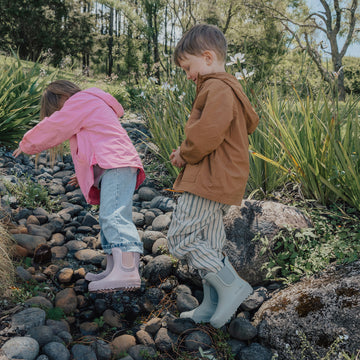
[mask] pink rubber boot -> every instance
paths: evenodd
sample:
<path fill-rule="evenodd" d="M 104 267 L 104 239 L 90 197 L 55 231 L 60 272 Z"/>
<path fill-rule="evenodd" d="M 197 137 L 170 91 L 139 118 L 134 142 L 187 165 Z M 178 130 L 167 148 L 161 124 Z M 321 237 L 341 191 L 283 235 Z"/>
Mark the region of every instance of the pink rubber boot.
<path fill-rule="evenodd" d="M 114 265 L 109 275 L 100 280 L 91 282 L 88 288 L 89 292 L 111 292 L 121 290 L 133 290 L 139 288 L 141 284 L 141 280 L 138 271 L 140 254 L 135 252 L 122 252 L 120 248 L 114 247 L 112 251 Z"/>
<path fill-rule="evenodd" d="M 87 273 L 85 277 L 86 280 L 91 281 L 97 281 L 102 279 L 106 277 L 111 271 L 113 267 L 113 256 L 110 254 L 106 254 L 107 261 L 106 263 L 106 267 L 105 271 L 102 272 L 97 274 L 91 273 Z"/>

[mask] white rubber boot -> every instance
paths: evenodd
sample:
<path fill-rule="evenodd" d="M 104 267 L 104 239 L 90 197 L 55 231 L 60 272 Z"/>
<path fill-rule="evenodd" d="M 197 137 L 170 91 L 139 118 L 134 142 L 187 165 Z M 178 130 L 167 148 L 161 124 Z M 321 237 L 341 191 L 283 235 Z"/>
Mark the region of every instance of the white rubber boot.
<path fill-rule="evenodd" d="M 140 287 L 141 281 L 138 270 L 140 254 L 135 252 L 122 252 L 120 248 L 114 247 L 112 251 L 114 265 L 109 275 L 102 279 L 97 281 L 90 282 L 88 289 L 91 292 L 109 292 L 121 290 L 133 290 Z"/>
<path fill-rule="evenodd" d="M 202 302 L 198 307 L 194 309 L 180 314 L 180 318 L 190 318 L 197 323 L 204 323 L 209 322 L 211 318 L 215 312 L 217 306 L 218 300 L 218 296 L 216 290 L 205 280 L 203 280 L 203 298 Z"/>
<path fill-rule="evenodd" d="M 93 273 L 88 273 L 86 274 L 85 279 L 89 281 L 97 281 L 102 279 L 106 277 L 111 271 L 113 267 L 113 256 L 110 254 L 106 254 L 107 261 L 106 264 L 106 269 L 102 272 L 97 274 Z"/>
<path fill-rule="evenodd" d="M 209 273 L 205 276 L 205 280 L 209 282 L 210 285 L 216 289 L 218 296 L 218 304 L 215 313 L 211 318 L 210 323 L 214 328 L 219 328 L 226 324 L 230 319 L 240 305 L 253 291 L 252 287 L 247 282 L 240 278 L 235 270 L 232 266 L 227 257 L 224 258 L 224 267 L 217 273 Z"/>

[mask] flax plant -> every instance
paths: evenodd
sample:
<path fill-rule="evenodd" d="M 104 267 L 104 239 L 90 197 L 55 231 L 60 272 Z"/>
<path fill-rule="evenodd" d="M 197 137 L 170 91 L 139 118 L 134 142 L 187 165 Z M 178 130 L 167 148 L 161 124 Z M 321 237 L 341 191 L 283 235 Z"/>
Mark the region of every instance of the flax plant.
<path fill-rule="evenodd" d="M 341 137 L 339 141 L 335 136 L 330 139 L 335 153 L 336 158 L 335 183 L 323 179 L 323 182 L 329 187 L 342 199 L 358 210 L 360 210 L 360 134 L 359 130 L 360 114 L 359 108 L 360 104 L 360 98 L 354 100 L 350 97 L 341 113 L 341 118 L 346 119 L 346 123 L 341 126 Z"/>
<path fill-rule="evenodd" d="M 273 125 L 268 123 L 262 112 L 263 108 L 262 101 L 258 96 L 262 91 L 259 85 L 249 82 L 244 79 L 241 84 L 250 101 L 258 114 L 260 119 L 259 124 L 255 132 L 249 136 L 250 170 L 247 186 L 250 193 L 248 197 L 253 197 L 256 193 L 262 197 L 268 197 L 273 192 L 283 186 L 291 176 L 290 172 L 284 167 L 285 159 L 286 158 L 283 150 L 279 144 L 275 142 L 272 134 L 276 133 L 276 129 Z"/>
<path fill-rule="evenodd" d="M 317 200 L 321 204 L 327 205 L 334 202 L 340 198 L 359 209 L 359 202 L 357 202 L 359 191 L 359 184 L 358 145 L 359 141 L 358 126 L 359 119 L 356 111 L 339 111 L 338 104 L 332 102 L 325 93 L 320 93 L 316 98 L 311 94 L 304 99 L 300 98 L 294 89 L 294 96 L 287 99 L 278 99 L 276 91 L 270 92 L 266 100 L 263 104 L 262 113 L 269 125 L 268 130 L 274 141 L 282 150 L 286 157 L 283 163 L 278 164 L 289 170 L 294 180 L 300 183 L 305 198 Z M 352 99 L 345 104 L 345 109 L 355 109 Z"/>
<path fill-rule="evenodd" d="M 21 61 L 16 56 L 10 64 L 6 63 L 0 66 L 1 69 L 0 74 L 0 145 L 13 147 L 16 142 L 20 140 L 25 132 L 32 127 L 35 123 L 39 121 L 39 105 L 41 94 L 44 88 L 43 84 L 47 79 L 41 77 L 39 68 L 37 63 L 33 64 L 29 68 L 25 68 Z"/>
<path fill-rule="evenodd" d="M 181 76 L 174 74 L 173 85 L 169 83 L 165 83 L 161 85 L 153 84 L 145 89 L 143 96 L 147 99 L 144 101 L 143 112 L 145 116 L 150 134 L 150 148 L 165 166 L 171 177 L 174 178 L 178 175 L 179 169 L 173 166 L 169 160 L 169 156 L 174 148 L 175 149 L 180 145 L 184 138 L 184 129 L 191 109 L 191 105 L 195 95 L 195 86 L 185 79 L 185 76 Z"/>

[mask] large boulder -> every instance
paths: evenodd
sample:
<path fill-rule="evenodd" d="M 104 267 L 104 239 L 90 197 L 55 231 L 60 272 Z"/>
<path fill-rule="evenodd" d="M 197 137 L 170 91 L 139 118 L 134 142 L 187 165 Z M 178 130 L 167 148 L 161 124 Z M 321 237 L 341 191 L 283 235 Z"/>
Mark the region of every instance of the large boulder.
<path fill-rule="evenodd" d="M 309 359 L 315 358 L 315 351 L 323 359 L 333 343 L 338 341 L 338 349 L 331 355 L 335 355 L 342 351 L 355 355 L 360 349 L 360 260 L 350 264 L 339 266 L 333 266 L 321 274 L 305 279 L 286 288 L 273 295 L 271 299 L 265 302 L 255 314 L 253 325 L 258 326 L 258 335 L 262 342 L 278 352 L 280 360 L 289 358 L 290 353 L 294 359 L 304 358 Z"/>
<path fill-rule="evenodd" d="M 263 284 L 266 280 L 266 270 L 262 268 L 263 264 L 269 260 L 269 251 L 261 254 L 262 245 L 260 241 L 253 241 L 254 237 L 258 234 L 263 237 L 266 236 L 270 242 L 269 250 L 273 245 L 271 240 L 281 229 L 288 228 L 298 229 L 311 227 L 313 223 L 301 211 L 294 207 L 284 205 L 280 203 L 250 200 L 244 200 L 241 206 L 231 206 L 229 211 L 224 218 L 224 221 L 227 240 L 224 247 L 224 251 L 239 274 L 241 276 L 252 285 L 256 285 Z"/>

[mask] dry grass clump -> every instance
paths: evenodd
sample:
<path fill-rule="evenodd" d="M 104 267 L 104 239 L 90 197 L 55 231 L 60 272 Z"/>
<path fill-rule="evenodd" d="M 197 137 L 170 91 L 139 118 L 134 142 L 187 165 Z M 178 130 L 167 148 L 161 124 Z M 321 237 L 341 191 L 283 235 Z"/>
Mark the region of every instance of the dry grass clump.
<path fill-rule="evenodd" d="M 14 247 L 14 240 L 8 232 L 5 226 L 0 222 L 0 294 L 4 294 L 7 288 L 13 284 L 15 271 L 14 269 L 14 265 L 12 261 L 12 254 Z"/>

